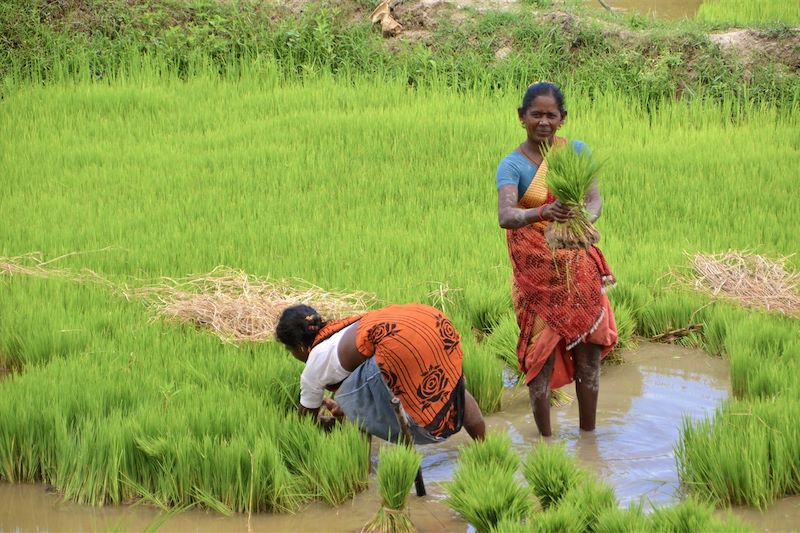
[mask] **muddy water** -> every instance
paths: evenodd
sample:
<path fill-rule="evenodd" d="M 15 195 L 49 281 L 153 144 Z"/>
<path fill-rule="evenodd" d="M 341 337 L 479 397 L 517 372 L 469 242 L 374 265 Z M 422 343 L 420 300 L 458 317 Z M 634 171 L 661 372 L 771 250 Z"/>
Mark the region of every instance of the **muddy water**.
<path fill-rule="evenodd" d="M 693 18 L 697 12 L 702 0 L 604 0 L 606 4 L 619 13 L 629 13 L 633 12 L 653 16 L 660 19 L 672 20 L 676 20 L 684 18 Z M 603 9 L 600 3 L 596 0 L 585 0 L 589 5 L 599 9 Z"/>
<path fill-rule="evenodd" d="M 728 369 L 726 363 L 693 350 L 660 345 L 646 345 L 626 354 L 627 364 L 604 369 L 598 413 L 598 428 L 595 434 L 580 434 L 577 428 L 577 406 L 575 402 L 553 410 L 554 440 L 564 443 L 583 465 L 595 471 L 613 486 L 622 504 L 642 498 L 655 505 L 675 502 L 680 496 L 673 449 L 683 414 L 694 418 L 708 415 L 728 393 Z M 157 524 L 159 510 L 144 505 L 103 508 L 92 508 L 61 501 L 39 485 L 18 485 L 0 484 L 0 531 L 86 531 L 109 530 L 139 531 Z M 294 533 L 324 531 L 355 531 L 371 517 L 380 502 L 373 481 L 369 490 L 336 509 L 316 502 L 295 515 L 255 515 L 249 520 L 243 515 L 225 517 L 197 510 L 186 512 L 168 519 L 161 528 L 165 531 L 289 531 Z M 471 529 L 443 504 L 444 491 L 440 483 L 451 479 L 458 447 L 470 440 L 460 433 L 442 445 L 418 448 L 424 454 L 423 469 L 429 496 L 421 498 L 408 497 L 412 518 L 420 532 L 444 531 L 463 532 Z M 524 389 L 510 389 L 502 412 L 487 418 L 490 429 L 510 432 L 516 451 L 524 455 L 538 439 Z M 749 510 L 739 512 L 758 529 L 777 531 L 789 530 L 800 515 L 798 500 L 782 501 L 765 514 Z"/>

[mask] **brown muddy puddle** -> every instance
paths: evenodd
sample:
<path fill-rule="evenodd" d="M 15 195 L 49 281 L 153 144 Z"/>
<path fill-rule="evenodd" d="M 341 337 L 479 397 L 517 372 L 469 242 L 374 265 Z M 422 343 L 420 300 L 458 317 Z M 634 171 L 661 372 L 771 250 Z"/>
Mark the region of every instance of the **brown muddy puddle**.
<path fill-rule="evenodd" d="M 647 506 L 673 503 L 681 497 L 673 449 L 684 415 L 695 418 L 711 415 L 716 407 L 729 394 L 727 362 L 695 350 L 664 345 L 646 344 L 625 354 L 626 364 L 603 369 L 596 433 L 582 435 L 577 428 L 577 403 L 573 402 L 553 410 L 554 440 L 564 443 L 580 462 L 613 486 L 622 505 L 642 499 Z M 61 501 L 56 495 L 48 494 L 42 485 L 15 485 L 0 483 L 0 531 L 92 531 L 105 530 L 140 531 L 157 525 L 160 511 L 147 505 L 94 508 Z M 373 479 L 369 490 L 335 509 L 317 502 L 292 515 L 258 514 L 249 519 L 244 515 L 223 516 L 198 510 L 188 511 L 170 518 L 160 527 L 162 531 L 193 531 L 356 532 L 378 508 L 379 500 Z M 408 498 L 412 519 L 420 532 L 469 531 L 470 527 L 442 503 L 445 493 L 441 483 L 451 479 L 459 447 L 470 440 L 463 431 L 442 445 L 418 448 L 423 455 L 423 472 L 429 496 L 419 498 L 411 494 Z M 508 431 L 514 447 L 523 457 L 539 439 L 529 408 L 526 391 L 520 387 L 508 390 L 503 412 L 488 416 L 487 421 L 490 430 Z M 736 512 L 760 531 L 785 531 L 793 529 L 800 518 L 800 498 L 790 498 L 777 503 L 766 514 L 749 509 Z"/>
<path fill-rule="evenodd" d="M 652 16 L 660 19 L 671 20 L 677 20 L 685 18 L 694 18 L 703 0 L 604 0 L 615 12 L 624 14 L 633 13 L 637 13 Z M 598 9 L 604 9 L 598 0 L 585 0 L 587 4 Z"/>

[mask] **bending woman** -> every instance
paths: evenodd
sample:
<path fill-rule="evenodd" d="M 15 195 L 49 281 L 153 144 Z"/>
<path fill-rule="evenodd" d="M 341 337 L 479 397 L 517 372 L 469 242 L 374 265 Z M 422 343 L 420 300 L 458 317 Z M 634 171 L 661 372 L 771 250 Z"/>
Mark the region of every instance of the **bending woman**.
<path fill-rule="evenodd" d="M 542 82 L 529 86 L 518 111 L 519 120 L 527 135 L 526 140 L 500 162 L 497 172 L 499 226 L 507 229 L 507 243 L 513 271 L 513 300 L 520 331 L 517 354 L 521 371 L 525 373 L 534 418 L 541 436 L 551 436 L 550 411 L 550 391 L 574 380 L 579 409 L 580 429 L 594 431 L 599 387 L 600 361 L 617 343 L 617 329 L 604 288 L 615 280 L 600 250 L 593 246 L 585 250 L 549 250 L 543 234 L 550 221 L 564 222 L 575 215 L 554 198 L 545 185 L 547 167 L 542 155 L 547 146 L 565 145 L 563 149 L 587 150 L 581 141 L 568 141 L 555 135 L 567 116 L 562 91 L 552 83 Z M 601 215 L 601 199 L 595 182 L 585 200 L 592 223 Z"/>
<path fill-rule="evenodd" d="M 311 306 L 299 305 L 284 309 L 276 329 L 276 337 L 298 359 L 306 364 L 300 379 L 300 413 L 318 419 L 319 411 L 324 402 L 334 415 L 342 414 L 359 425 L 365 432 L 396 443 L 401 430 L 391 403 L 394 397 L 399 399 L 407 415 L 412 436 L 418 445 L 441 442 L 464 427 L 473 439 L 482 439 L 485 434 L 484 420 L 475 400 L 465 388 L 462 370 L 462 353 L 459 335 L 448 318 L 435 308 L 418 304 L 390 306 L 341 320 L 325 321 Z M 324 399 L 325 388 L 336 390 L 334 400 Z"/>

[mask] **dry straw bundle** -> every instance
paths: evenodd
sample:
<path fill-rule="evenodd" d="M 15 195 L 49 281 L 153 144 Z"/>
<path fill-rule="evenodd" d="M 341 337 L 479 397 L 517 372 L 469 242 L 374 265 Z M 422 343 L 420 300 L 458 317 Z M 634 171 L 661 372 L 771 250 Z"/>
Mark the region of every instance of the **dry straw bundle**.
<path fill-rule="evenodd" d="M 788 271 L 786 267 L 786 257 L 772 260 L 750 252 L 730 251 L 725 253 L 715 254 L 696 254 L 690 258 L 692 273 L 689 281 L 695 289 L 714 296 L 734 300 L 748 307 L 762 308 L 768 311 L 794 316 L 800 316 L 800 293 L 798 289 L 799 273 Z"/>
<path fill-rule="evenodd" d="M 328 291 L 302 280 L 278 281 L 257 278 L 242 271 L 220 266 L 209 273 L 195 275 L 180 279 L 165 279 L 163 283 L 130 291 L 131 295 L 149 302 L 161 314 L 173 321 L 192 324 L 210 329 L 226 342 L 265 341 L 273 337 L 276 324 L 281 312 L 288 306 L 302 303 L 313 307 L 325 318 L 337 318 L 363 312 L 374 299 L 374 295 L 364 292 L 345 293 Z"/>

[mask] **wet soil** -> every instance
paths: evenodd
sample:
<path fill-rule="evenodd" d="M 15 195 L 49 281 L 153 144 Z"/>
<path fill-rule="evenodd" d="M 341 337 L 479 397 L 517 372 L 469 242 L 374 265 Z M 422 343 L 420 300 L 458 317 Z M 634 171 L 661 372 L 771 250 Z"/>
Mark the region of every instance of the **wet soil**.
<path fill-rule="evenodd" d="M 621 505 L 642 499 L 646 506 L 670 504 L 682 498 L 673 451 L 684 414 L 694 419 L 712 415 L 716 407 L 729 393 L 728 363 L 695 350 L 667 345 L 646 344 L 624 354 L 626 363 L 603 369 L 596 433 L 589 434 L 578 431 L 576 401 L 553 409 L 554 440 L 563 442 L 584 467 L 591 469 L 613 486 Z M 147 505 L 94 508 L 62 501 L 42 485 L 14 485 L 0 483 L 0 530 L 143 530 L 154 524 L 161 512 Z M 311 504 L 295 515 L 258 514 L 248 519 L 246 515 L 223 516 L 199 510 L 192 510 L 168 519 L 161 530 L 178 531 L 288 531 L 296 533 L 321 531 L 357 531 L 378 508 L 379 500 L 374 480 L 368 490 L 338 508 L 332 508 L 322 503 Z M 463 432 L 440 445 L 418 448 L 424 456 L 423 469 L 428 495 L 422 498 L 410 495 L 408 500 L 413 521 L 420 532 L 467 531 L 470 527 L 442 503 L 445 493 L 442 483 L 451 480 L 459 448 L 470 440 Z M 520 387 L 507 390 L 503 411 L 486 418 L 490 430 L 506 431 L 511 435 L 514 449 L 523 457 L 539 439 L 529 408 L 526 391 Z M 736 513 L 760 531 L 788 531 L 800 520 L 800 498 L 788 498 L 777 503 L 764 513 L 750 509 L 736 509 Z"/>

